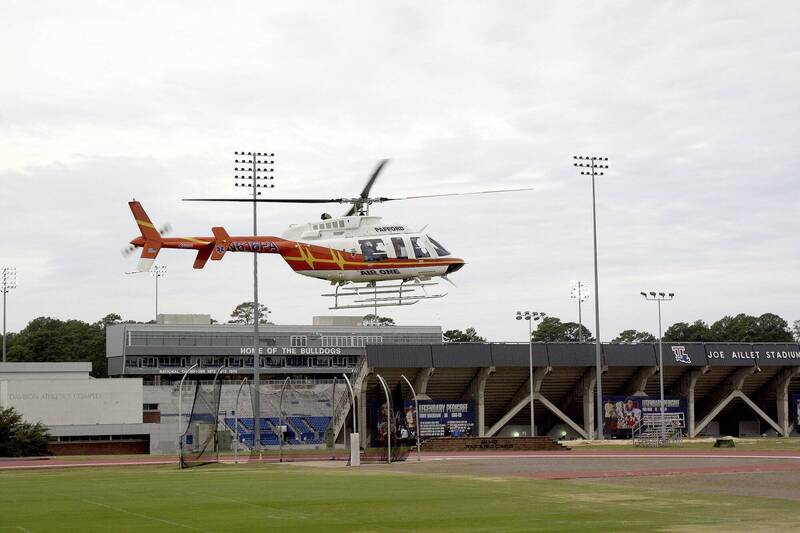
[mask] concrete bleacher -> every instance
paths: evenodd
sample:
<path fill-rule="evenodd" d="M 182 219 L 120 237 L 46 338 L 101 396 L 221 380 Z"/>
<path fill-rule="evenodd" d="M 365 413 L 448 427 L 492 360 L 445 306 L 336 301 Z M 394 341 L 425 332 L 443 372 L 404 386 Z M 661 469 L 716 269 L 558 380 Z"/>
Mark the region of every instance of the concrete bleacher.
<path fill-rule="evenodd" d="M 323 443 L 325 430 L 331 425 L 332 416 L 289 416 L 283 421 L 287 427 L 285 433 L 286 440 L 283 444 L 294 445 L 318 445 Z M 261 437 L 261 444 L 267 446 L 278 446 L 280 442 L 278 431 L 281 422 L 278 417 L 262 417 L 260 421 Z M 238 419 L 239 426 L 238 430 L 240 442 L 248 447 L 253 447 L 255 439 L 254 433 L 255 421 L 251 416 Z M 223 420 L 232 433 L 236 433 L 236 419 L 232 417 L 227 417 Z"/>

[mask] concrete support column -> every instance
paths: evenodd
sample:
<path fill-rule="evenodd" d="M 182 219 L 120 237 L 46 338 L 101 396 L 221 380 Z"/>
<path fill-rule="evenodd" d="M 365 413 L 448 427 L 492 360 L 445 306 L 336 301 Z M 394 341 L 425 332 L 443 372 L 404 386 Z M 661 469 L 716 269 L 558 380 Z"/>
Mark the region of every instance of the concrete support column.
<path fill-rule="evenodd" d="M 710 366 L 703 366 L 705 367 L 689 370 L 682 376 L 676 389 L 679 395 L 687 397 L 687 434 L 691 437 L 695 436 L 695 428 L 696 424 L 695 411 L 695 398 L 694 393 L 696 383 L 700 376 L 704 375 L 710 371 Z"/>
<path fill-rule="evenodd" d="M 741 392 L 744 382 L 746 378 L 760 371 L 756 365 L 751 367 L 742 367 L 732 373 L 709 397 L 703 404 L 711 406 L 710 411 L 693 429 L 689 434 L 693 438 L 709 424 L 733 398 L 740 397 L 752 408 L 755 404 Z M 774 424 L 763 412 L 756 408 L 756 413 Z"/>
<path fill-rule="evenodd" d="M 781 429 L 781 432 L 784 437 L 788 437 L 791 433 L 791 407 L 789 404 L 789 395 L 788 391 L 791 380 L 800 374 L 800 367 L 787 368 L 780 372 L 775 378 L 774 385 L 776 396 L 778 425 Z"/>
<path fill-rule="evenodd" d="M 486 432 L 485 436 L 490 437 L 494 435 L 500 430 L 519 412 L 526 407 L 530 405 L 531 393 L 530 394 L 531 383 L 528 378 L 523 384 L 512 399 L 507 405 L 505 409 L 506 413 L 490 428 Z M 542 367 L 534 369 L 533 384 L 534 394 L 538 393 L 542 382 L 545 376 L 551 372 L 552 367 Z M 535 427 L 533 432 L 535 437 Z"/>
<path fill-rule="evenodd" d="M 485 386 L 489 376 L 495 372 L 495 367 L 485 367 L 478 370 L 462 396 L 462 399 L 475 401 L 476 410 L 476 421 L 478 428 L 478 436 L 483 437 L 486 431 L 485 424 Z"/>
<path fill-rule="evenodd" d="M 430 398 L 427 394 L 427 388 L 430 378 L 435 372 L 435 368 L 421 368 L 418 372 L 414 380 L 413 385 L 415 391 L 417 395 L 418 400 L 430 400 Z"/>
<path fill-rule="evenodd" d="M 645 388 L 649 379 L 658 372 L 658 366 L 649 366 L 647 367 L 641 367 L 631 378 L 625 387 L 626 394 L 632 396 L 646 396 Z"/>
<path fill-rule="evenodd" d="M 595 435 L 595 395 L 596 373 L 596 369 L 592 367 L 586 371 L 581 381 L 583 404 L 583 410 L 584 430 L 587 435 L 591 436 Z"/>

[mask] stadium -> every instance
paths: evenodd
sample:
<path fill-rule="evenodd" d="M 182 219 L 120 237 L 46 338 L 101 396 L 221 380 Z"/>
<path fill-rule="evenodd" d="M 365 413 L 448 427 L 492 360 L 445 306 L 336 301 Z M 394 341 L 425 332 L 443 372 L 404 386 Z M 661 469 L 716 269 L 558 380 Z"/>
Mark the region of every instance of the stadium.
<path fill-rule="evenodd" d="M 800 532 L 800 252 L 799 181 L 800 2 L 707 2 L 364 2 L 64 2 L 40 0 L 0 5 L 0 185 L 0 313 L 0 533 L 175 532 L 519 533 L 524 532 Z"/>
<path fill-rule="evenodd" d="M 44 469 L 60 487 L 88 494 L 76 502 L 61 497 L 41 516 L 30 503 L 6 515 L 29 530 L 47 530 L 50 518 L 71 504 L 86 516 L 80 522 L 88 529 L 155 526 L 162 530 L 229 530 L 262 507 L 276 525 L 344 530 L 382 522 L 426 529 L 437 523 L 442 492 L 459 515 L 494 529 L 590 527 L 596 523 L 642 529 L 657 523 L 704 527 L 740 513 L 719 504 L 760 497 L 769 503 L 740 517 L 743 525 L 764 524 L 786 529 L 800 458 L 796 428 L 800 397 L 800 349 L 797 344 L 664 343 L 664 382 L 671 425 L 669 443 L 652 450 L 642 432 L 644 421 L 658 411 L 658 344 L 602 344 L 605 445 L 591 440 L 595 427 L 594 344 L 559 343 L 443 343 L 439 326 L 367 326 L 357 317 L 315 317 L 311 325 L 264 325 L 259 422 L 253 417 L 251 326 L 213 325 L 202 315 L 161 315 L 157 324 L 121 324 L 109 327 L 106 348 L 110 378 L 90 379 L 88 363 L 7 363 L 0 365 L 0 404 L 47 422 L 56 458 L 0 461 L 0 484 L 14 483 L 24 501 L 34 502 L 37 476 L 24 473 Z M 216 472 L 213 492 L 179 491 L 156 502 L 141 486 L 178 487 L 184 475 L 196 485 L 204 472 Z M 547 505 L 549 510 L 531 519 L 516 512 L 507 492 Z M 87 484 L 85 473 L 113 481 L 123 493 L 114 498 Z M 415 503 L 415 517 L 383 508 L 398 499 Z M 714 448 L 721 435 L 736 436 L 736 451 Z M 608 516 L 606 509 L 635 509 L 635 518 Z M 328 505 L 353 512 L 349 518 L 332 518 Z M 306 511 L 296 511 L 285 497 L 307 501 Z M 583 500 L 608 502 L 596 509 L 575 504 Z M 691 504 L 683 503 L 686 484 L 694 490 Z M 535 426 L 529 428 L 532 389 Z M 178 471 L 177 450 L 184 467 L 207 465 Z M 636 497 L 620 497 L 619 491 L 634 490 Z M 256 422 L 260 427 L 260 447 L 254 440 Z M 266 490 L 274 482 L 285 488 L 277 492 Z M 505 480 L 500 489 L 484 480 Z M 243 478 L 254 491 L 240 490 Z M 350 488 L 346 496 L 339 492 L 343 482 Z M 178 510 L 194 508 L 195 517 Z M 694 511 L 677 513 L 686 504 Z M 660 516 L 674 508 L 673 518 Z"/>

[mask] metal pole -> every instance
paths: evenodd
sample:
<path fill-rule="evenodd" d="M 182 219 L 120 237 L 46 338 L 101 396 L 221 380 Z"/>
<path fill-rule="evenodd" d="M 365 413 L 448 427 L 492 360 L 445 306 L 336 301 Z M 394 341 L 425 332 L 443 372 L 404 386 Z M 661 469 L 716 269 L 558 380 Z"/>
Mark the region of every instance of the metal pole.
<path fill-rule="evenodd" d="M 387 384 L 383 378 L 379 374 L 375 374 L 381 383 L 384 390 L 385 395 L 387 403 L 387 449 L 388 447 L 387 463 L 391 464 L 392 460 L 391 451 L 391 427 L 392 415 L 391 402 Z"/>
<path fill-rule="evenodd" d="M 3 292 L 3 329 L 2 352 L 2 362 L 5 363 L 6 361 L 7 333 L 6 335 L 6 300 L 7 290 L 5 284 L 5 279 L 2 279 L 3 284 L 2 288 Z M 5 273 L 3 273 L 3 274 L 5 278 Z"/>
<path fill-rule="evenodd" d="M 416 436 L 416 444 L 418 457 L 418 461 L 421 461 L 420 431 L 418 399 L 414 389 L 410 381 L 405 376 L 401 374 L 401 376 L 405 381 L 409 387 L 412 393 L 414 401 L 415 407 L 415 422 L 416 426 L 415 430 Z"/>
<path fill-rule="evenodd" d="M 258 287 L 258 254 L 253 249 L 253 286 L 254 296 L 253 300 L 254 304 L 253 316 L 254 324 L 254 348 L 253 361 L 254 365 L 253 380 L 255 392 L 256 392 L 253 403 L 254 417 L 255 421 L 254 432 L 255 446 L 259 453 L 259 460 L 262 460 L 262 449 L 260 439 L 261 434 L 260 429 L 261 408 L 260 405 L 260 364 L 259 341 L 259 323 L 260 319 L 259 312 Z M 258 202 L 256 201 L 258 192 L 257 181 L 257 156 L 255 152 L 252 155 L 252 182 L 253 204 L 253 231 L 254 241 L 257 236 L 257 208 Z"/>
<path fill-rule="evenodd" d="M 334 375 L 333 381 L 332 392 L 332 397 L 331 406 L 332 410 L 331 423 L 330 425 L 332 433 L 334 431 L 333 426 L 333 422 L 335 418 L 336 414 L 336 409 L 335 394 L 337 379 Z M 335 443 L 335 433 L 332 438 L 332 455 L 331 459 L 334 460 L 336 459 Z"/>
<path fill-rule="evenodd" d="M 664 444 L 666 435 L 665 426 L 665 409 L 664 386 L 663 359 L 662 348 L 662 330 L 661 307 L 661 301 L 659 298 L 658 303 L 659 340 L 659 370 L 660 392 L 660 403 L 661 425 L 661 443 Z"/>
<path fill-rule="evenodd" d="M 529 372 L 530 394 L 530 436 L 536 436 L 534 417 L 534 394 L 533 371 L 532 344 L 532 319 L 528 318 L 529 330 L 529 334 L 528 338 L 529 344 Z"/>
<path fill-rule="evenodd" d="M 159 274 L 157 271 L 155 274 L 155 320 L 157 324 L 158 316 L 158 286 Z"/>
<path fill-rule="evenodd" d="M 578 281 L 578 300 L 579 322 L 579 343 L 583 343 L 582 330 L 582 289 L 583 283 L 580 281 Z"/>
<path fill-rule="evenodd" d="M 600 339 L 599 298 L 598 262 L 597 245 L 596 199 L 595 196 L 595 161 L 592 157 L 591 162 L 592 192 L 593 226 L 594 268 L 595 311 L 595 331 L 596 339 L 595 344 L 596 348 L 595 352 L 596 358 L 596 413 L 597 419 L 596 423 L 598 440 L 603 440 L 603 429 L 602 425 L 603 419 L 602 390 L 601 348 Z"/>
<path fill-rule="evenodd" d="M 357 412 L 356 399 L 352 385 L 347 375 L 343 373 L 343 376 L 345 380 L 351 396 L 353 412 L 353 433 L 358 433 L 357 426 Z"/>
<path fill-rule="evenodd" d="M 214 414 L 214 436 L 216 452 L 216 457 L 218 463 L 219 461 L 219 435 L 218 431 L 219 425 L 219 409 L 221 393 L 221 385 L 220 390 L 216 398 L 216 402 L 214 406 L 215 413 Z M 215 389 L 217 380 L 220 373 L 225 366 L 224 364 L 219 367 L 215 373 L 212 383 L 212 391 Z"/>
<path fill-rule="evenodd" d="M 238 464 L 238 448 L 240 443 L 239 440 L 238 415 L 239 409 L 238 411 L 239 400 L 240 394 L 244 385 L 247 381 L 248 378 L 245 376 L 242 381 L 238 390 L 235 402 L 234 418 L 235 426 L 236 444 L 234 450 L 235 464 Z"/>
<path fill-rule="evenodd" d="M 284 434 L 283 428 L 285 419 L 284 415 L 283 404 L 284 391 L 290 380 L 290 376 L 287 376 L 284 381 L 282 385 L 280 397 L 279 402 L 279 429 L 281 434 L 279 441 L 279 462 L 282 462 L 283 438 Z"/>
<path fill-rule="evenodd" d="M 195 367 L 199 366 L 199 363 L 195 363 L 185 372 L 180 382 L 178 392 L 178 439 L 179 467 L 180 465 L 180 458 L 182 451 L 182 446 L 181 448 L 182 440 L 181 441 L 182 434 L 182 389 L 184 381 L 188 375 Z"/>

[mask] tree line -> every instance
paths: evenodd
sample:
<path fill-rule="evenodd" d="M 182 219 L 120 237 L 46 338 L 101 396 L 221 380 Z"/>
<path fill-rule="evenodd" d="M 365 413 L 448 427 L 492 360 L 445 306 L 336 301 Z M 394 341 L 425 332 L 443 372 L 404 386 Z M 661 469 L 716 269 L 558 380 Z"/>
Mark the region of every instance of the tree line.
<path fill-rule="evenodd" d="M 57 362 L 88 361 L 92 362 L 92 377 L 107 377 L 107 365 L 105 349 L 105 330 L 109 325 L 123 323 L 141 323 L 130 320 L 123 321 L 120 315 L 112 313 L 95 322 L 89 323 L 78 320 L 62 320 L 50 317 L 39 317 L 32 320 L 20 332 L 7 334 L 8 361 L 37 362 Z M 672 324 L 664 333 L 663 340 L 673 342 L 800 342 L 800 320 L 796 320 L 790 327 L 786 320 L 770 312 L 756 316 L 743 314 L 726 316 L 710 324 L 700 320 Z M 546 316 L 532 333 L 532 340 L 536 342 L 578 342 L 580 330 L 583 342 L 594 342 L 593 333 L 586 327 L 570 321 L 564 322 L 557 317 Z M 443 332 L 443 341 L 447 343 L 465 342 L 482 343 L 487 341 L 472 326 L 463 330 L 453 329 Z M 630 329 L 623 331 L 610 342 L 616 343 L 654 342 L 656 337 L 648 332 Z M 251 302 L 245 302 L 235 308 L 228 323 L 253 324 L 253 306 Z M 394 319 L 373 315 L 366 315 L 362 324 L 389 326 L 394 325 Z M 259 322 L 268 324 L 268 310 L 261 305 Z"/>
<path fill-rule="evenodd" d="M 662 339 L 666 342 L 740 342 L 744 343 L 763 342 L 800 342 L 800 320 L 795 320 L 790 327 L 786 320 L 772 313 L 767 313 L 757 316 L 742 313 L 734 316 L 726 316 L 710 324 L 700 320 L 692 322 L 676 322 L 665 330 Z M 547 316 L 538 323 L 530 338 L 535 342 L 578 342 L 582 338 L 583 342 L 594 342 L 595 338 L 588 328 L 575 322 L 564 322 L 555 316 Z M 628 329 L 619 333 L 611 342 L 627 344 L 653 342 L 657 341 L 657 337 L 650 332 Z M 470 327 L 464 331 L 456 329 L 444 331 L 443 342 L 487 342 L 474 328 Z"/>

